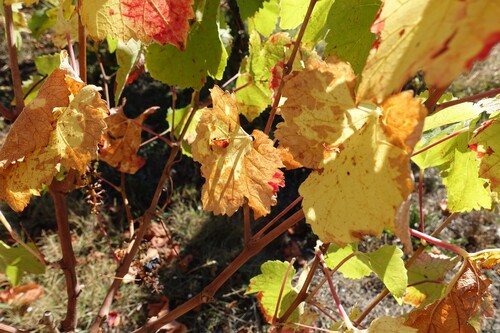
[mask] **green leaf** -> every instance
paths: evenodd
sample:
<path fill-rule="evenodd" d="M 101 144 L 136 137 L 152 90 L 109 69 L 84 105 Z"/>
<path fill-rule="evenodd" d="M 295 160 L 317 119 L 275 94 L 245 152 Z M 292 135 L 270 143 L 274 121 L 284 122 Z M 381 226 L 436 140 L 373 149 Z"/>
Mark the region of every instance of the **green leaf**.
<path fill-rule="evenodd" d="M 499 194 L 500 194 L 500 113 L 496 113 L 477 130 L 474 135 L 473 139 L 469 142 L 469 146 L 475 153 L 480 160 L 479 176 L 489 179 L 491 186 L 491 190 Z"/>
<path fill-rule="evenodd" d="M 424 132 L 428 130 L 447 125 L 464 121 L 471 120 L 477 117 L 481 112 L 481 110 L 475 108 L 473 103 L 460 103 L 462 104 L 455 105 L 442 110 L 426 118 L 425 121 L 423 130 Z"/>
<path fill-rule="evenodd" d="M 183 52 L 171 45 L 167 45 L 161 46 L 157 44 L 152 44 L 148 47 L 146 55 L 146 66 L 152 77 L 165 83 L 171 85 L 176 85 L 182 88 L 186 88 L 191 87 L 195 89 L 199 89 L 205 84 L 207 75 L 217 79 L 221 79 L 225 68 L 228 55 L 219 37 L 217 22 L 217 17 L 219 1 L 215 0 L 206 0 L 205 7 L 201 20 L 196 22 L 192 27 L 188 39 L 186 48 Z"/>
<path fill-rule="evenodd" d="M 448 194 L 448 209 L 453 212 L 468 212 L 482 208 L 491 209 L 492 203 L 491 195 L 487 180 L 479 177 L 479 162 L 476 158 L 476 153 L 468 148 L 468 144 L 470 135 L 469 131 L 456 136 L 453 158 L 448 167 L 444 169 L 441 175 L 443 178 L 443 184 L 446 186 Z"/>
<path fill-rule="evenodd" d="M 309 21 L 302 40 L 302 46 L 310 48 L 314 48 L 319 41 L 323 40 L 328 32 L 328 28 L 327 21 L 331 8 L 335 1 L 324 0 L 317 2 L 314 8 Z"/>
<path fill-rule="evenodd" d="M 239 9 L 239 13 L 242 20 L 243 21 L 247 20 L 250 17 L 254 16 L 259 10 L 259 9 L 263 8 L 264 2 L 266 0 L 237 0 L 237 4 Z"/>
<path fill-rule="evenodd" d="M 189 112 L 192 108 L 190 105 L 189 106 L 175 110 L 175 119 L 173 119 L 173 109 L 171 108 L 168 109 L 166 119 L 169 124 L 169 131 L 175 130 L 175 136 L 179 137 L 187 119 L 185 116 L 186 112 Z M 196 127 L 201 117 L 202 113 L 200 112 L 196 112 L 192 119 L 184 136 L 181 146 L 181 150 L 183 154 L 187 156 L 192 158 L 191 148 L 191 144 L 196 137 Z M 180 123 L 181 119 L 184 122 Z M 172 123 L 175 122 L 175 124 Z"/>
<path fill-rule="evenodd" d="M 404 295 L 407 285 L 407 272 L 402 259 L 403 253 L 400 249 L 395 246 L 384 245 L 372 253 L 359 255 L 359 259 L 372 269 L 375 274 L 380 278 L 386 287 L 391 293 L 398 303 L 402 305 L 402 296 Z"/>
<path fill-rule="evenodd" d="M 433 167 L 443 168 L 443 166 L 451 162 L 454 156 L 454 150 L 457 144 L 457 138 L 456 136 L 442 142 L 431 148 L 412 157 L 412 161 L 418 165 L 422 169 Z M 462 128 L 463 128 L 463 125 L 451 125 L 442 130 L 438 128 L 425 133 L 420 141 L 416 144 L 415 151 L 416 151 L 429 145 Z"/>
<path fill-rule="evenodd" d="M 59 67 L 60 65 L 60 54 L 58 53 L 54 53 L 56 54 L 44 55 L 35 57 L 34 60 L 36 68 L 39 74 L 44 75 L 50 75 L 53 71 L 55 69 Z"/>
<path fill-rule="evenodd" d="M 280 22 L 279 24 L 282 29 L 294 29 L 302 23 L 305 17 L 310 1 L 311 0 L 280 0 Z M 332 2 L 330 1 L 320 1 L 319 3 Z"/>
<path fill-rule="evenodd" d="M 57 15 L 48 15 L 48 11 L 54 12 L 54 9 L 45 8 L 40 10 L 35 11 L 28 22 L 28 26 L 32 33 L 34 37 L 38 39 L 42 34 L 51 28 L 56 24 L 57 20 Z M 58 9 L 55 9 L 56 14 Z"/>
<path fill-rule="evenodd" d="M 344 259 L 351 254 L 356 253 L 356 255 L 345 262 L 338 270 L 347 278 L 355 279 L 359 279 L 363 277 L 368 276 L 372 273 L 372 269 L 356 256 L 360 254 L 357 249 L 357 243 L 353 243 L 348 245 L 343 248 L 340 248 L 334 245 L 330 245 L 327 255 L 325 258 L 325 262 L 328 268 L 333 269 Z"/>
<path fill-rule="evenodd" d="M 248 59 L 243 61 L 240 66 L 240 75 L 236 83 L 236 87 L 238 88 L 251 82 L 251 84 L 237 91 L 236 93 L 239 111 L 250 121 L 254 119 L 271 103 L 272 90 L 268 87 L 271 79 L 271 69 L 279 62 L 285 60 L 287 50 L 286 46 L 292 41 L 287 33 L 279 33 L 272 36 L 263 43 L 258 33 L 254 31 L 250 36 L 249 46 L 250 52 Z"/>
<path fill-rule="evenodd" d="M 108 35 L 106 38 L 106 40 L 108 45 L 108 49 L 110 53 L 114 53 L 116 50 L 118 46 L 118 43 L 119 39 L 117 38 L 113 38 Z"/>
<path fill-rule="evenodd" d="M 280 10 L 278 0 L 268 0 L 263 3 L 263 7 L 258 10 L 253 17 L 248 18 L 249 31 L 255 30 L 261 34 L 265 37 L 270 36 L 275 30 Z"/>
<path fill-rule="evenodd" d="M 346 261 L 339 269 L 345 277 L 349 278 L 358 279 L 369 275 L 372 271 L 378 276 L 400 305 L 407 286 L 407 278 L 406 269 L 402 260 L 403 252 L 395 246 L 384 245 L 372 253 L 365 253 L 357 251 L 357 244 L 353 243 L 341 248 L 331 245 L 328 251 L 328 255 L 325 259 L 327 266 L 331 269 L 335 268 L 344 258 L 354 253 L 355 256 Z"/>
<path fill-rule="evenodd" d="M 31 75 L 28 79 L 22 82 L 22 92 L 23 90 L 24 100 L 25 104 L 27 104 L 33 100 L 37 95 L 40 88 L 43 82 L 46 77 L 36 74 L 35 75 Z M 15 100 L 13 100 L 12 105 L 15 105 Z"/>
<path fill-rule="evenodd" d="M 245 294 L 260 293 L 261 297 L 259 297 L 260 305 L 267 320 L 270 321 L 274 315 L 280 291 L 283 285 L 283 291 L 278 316 L 283 315 L 293 301 L 297 293 L 293 288 L 291 282 L 295 273 L 295 269 L 292 266 L 287 277 L 286 274 L 289 264 L 288 262 L 277 261 L 268 261 L 261 266 L 261 274 L 252 278 L 248 289 Z M 289 322 L 296 322 L 299 318 L 299 311 L 297 308 L 289 318 Z M 286 283 L 282 284 L 286 275 Z"/>
<path fill-rule="evenodd" d="M 375 35 L 370 32 L 370 28 L 380 7 L 380 0 L 336 0 L 330 10 L 327 20 L 327 25 L 330 30 L 325 40 L 327 43 L 325 50 L 325 55 L 334 55 L 350 63 L 355 73 L 360 74 L 366 62 L 370 50 L 375 40 Z"/>
<path fill-rule="evenodd" d="M 27 272 L 35 274 L 43 274 L 45 271 L 45 266 L 41 263 L 27 250 L 23 247 L 11 247 L 0 240 L 0 272 L 5 274 L 13 286 L 17 286 L 24 272 Z M 31 243 L 27 245 L 36 251 L 36 246 Z"/>
<path fill-rule="evenodd" d="M 116 50 L 116 55 L 117 61 L 119 68 L 116 74 L 115 98 L 115 102 L 119 104 L 120 97 L 127 82 L 130 73 L 135 66 L 140 56 L 141 50 L 141 42 L 132 39 L 125 43 L 119 39 Z"/>
<path fill-rule="evenodd" d="M 417 307 L 422 307 L 435 301 L 443 297 L 448 285 L 444 282 L 444 278 L 447 272 L 454 268 L 459 260 L 459 257 L 450 258 L 446 256 L 429 253 L 421 253 L 408 269 L 408 284 L 414 286 L 409 286 L 404 297 L 404 302 Z"/>

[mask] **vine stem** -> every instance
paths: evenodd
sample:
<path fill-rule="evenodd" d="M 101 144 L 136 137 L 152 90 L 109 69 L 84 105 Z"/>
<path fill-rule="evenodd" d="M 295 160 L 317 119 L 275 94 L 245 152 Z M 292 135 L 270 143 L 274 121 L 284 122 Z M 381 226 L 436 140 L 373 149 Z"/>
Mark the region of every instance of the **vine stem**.
<path fill-rule="evenodd" d="M 306 278 L 299 292 L 295 298 L 292 303 L 285 312 L 279 319 L 278 317 L 278 323 L 285 323 L 293 312 L 308 296 L 307 291 L 311 283 L 320 262 L 320 258 L 316 255 Z M 324 244 L 320 247 L 323 254 L 328 250 L 328 244 Z M 279 330 L 282 328 L 280 326 Z"/>
<path fill-rule="evenodd" d="M 80 14 L 80 9 L 82 4 L 82 0 L 78 0 L 78 8 L 77 12 L 78 18 L 78 48 L 79 52 L 78 56 L 79 60 L 79 67 L 80 77 L 83 82 L 87 84 L 86 61 L 87 61 L 86 56 L 86 32 L 85 27 L 82 22 Z"/>
<path fill-rule="evenodd" d="M 71 241 L 71 236 L 68 217 L 68 209 L 66 199 L 66 194 L 57 190 L 57 181 L 54 181 L 49 188 L 49 191 L 53 199 L 55 208 L 58 234 L 60 242 L 62 257 L 60 264 L 64 274 L 66 283 L 66 288 L 68 299 L 66 316 L 61 325 L 62 331 L 67 332 L 72 332 L 76 329 L 77 321 L 77 298 L 81 289 L 77 284 L 76 268 L 76 260 Z"/>
<path fill-rule="evenodd" d="M 354 324 L 355 326 L 359 326 L 360 324 L 377 304 L 389 294 L 388 288 L 384 288 L 372 301 L 355 321 Z M 457 213 L 453 213 L 435 229 L 431 235 L 432 236 L 438 236 L 443 229 L 456 217 L 460 214 Z M 421 244 L 418 248 L 408 260 L 405 264 L 405 268 L 409 268 L 424 250 L 425 250 L 426 246 Z"/>
<path fill-rule="evenodd" d="M 175 158 L 179 151 L 179 146 L 174 146 L 166 163 L 157 186 L 150 205 L 144 214 L 141 219 L 141 224 L 132 241 L 128 252 L 123 259 L 122 263 L 117 270 L 115 276 L 98 313 L 98 315 L 91 327 L 89 332 L 94 333 L 98 333 L 102 323 L 108 314 L 115 295 L 119 288 L 124 277 L 128 272 L 131 264 L 138 251 L 141 242 L 145 235 L 150 222 L 155 215 L 156 208 L 165 182 L 170 175 L 171 169 L 174 163 Z"/>
<path fill-rule="evenodd" d="M 470 96 L 463 98 L 446 102 L 440 104 L 435 107 L 431 114 L 437 113 L 438 112 L 446 108 L 459 104 L 466 102 L 470 102 L 479 100 L 483 98 L 495 96 L 495 95 L 500 94 L 500 88 L 496 88 L 491 90 Z"/>
<path fill-rule="evenodd" d="M 346 326 L 348 330 L 354 330 L 355 328 L 349 317 L 349 316 L 343 307 L 337 294 L 334 287 L 332 279 L 330 275 L 324 259 L 323 253 L 319 250 L 316 251 L 316 256 L 319 256 L 322 267 L 322 268 L 327 279 L 330 290 L 335 302 L 338 311 Z"/>
<path fill-rule="evenodd" d="M 293 66 L 294 60 L 300 47 L 301 41 L 310 18 L 315 5 L 318 0 L 311 0 L 308 7 L 305 17 L 291 53 L 290 57 L 285 65 L 283 70 L 283 74 L 275 97 L 272 106 L 269 117 L 264 130 L 264 134 L 269 134 L 272 124 L 274 120 L 279 102 L 281 98 L 282 92 L 285 82 L 286 77 L 291 73 Z"/>
<path fill-rule="evenodd" d="M 427 242 L 435 245 L 455 253 L 456 254 L 464 258 L 468 258 L 469 257 L 469 253 L 465 250 L 457 246 L 443 241 L 430 235 L 428 235 L 417 230 L 410 228 L 410 234 L 421 239 L 426 241 Z"/>
<path fill-rule="evenodd" d="M 272 320 L 272 325 L 275 325 L 277 321 L 278 316 L 284 289 L 290 272 L 296 260 L 297 259 L 293 258 L 292 259 L 289 263 L 279 291 L 278 297 L 278 301 L 277 301 L 274 314 Z"/>
<path fill-rule="evenodd" d="M 424 232 L 425 227 L 424 224 L 423 205 L 423 183 L 424 169 L 420 168 L 419 171 L 419 182 L 418 191 L 419 209 L 419 213 L 420 223 L 419 228 L 421 232 Z"/>
<path fill-rule="evenodd" d="M 136 330 L 132 333 L 140 333 L 155 332 L 164 325 L 176 319 L 200 305 L 211 301 L 219 288 L 245 263 L 259 252 L 272 241 L 278 237 L 299 221 L 304 218 L 303 210 L 299 210 L 260 239 L 256 239 L 255 235 L 238 256 L 201 292 L 190 299 L 186 302 L 164 315 L 159 317 Z"/>
<path fill-rule="evenodd" d="M 426 146 L 415 152 L 411 155 L 412 157 L 424 152 L 434 147 L 439 144 L 452 138 L 459 135 L 460 134 L 469 131 L 469 127 L 465 127 L 442 138 Z"/>
<path fill-rule="evenodd" d="M 121 172 L 120 185 L 120 192 L 122 199 L 129 226 L 130 237 L 133 237 L 134 233 L 134 220 L 130 209 L 129 202 L 126 191 L 126 174 L 123 172 Z"/>
<path fill-rule="evenodd" d="M 435 106 L 445 91 L 446 91 L 447 87 L 443 87 L 445 88 L 435 88 L 429 89 L 429 95 L 428 99 L 424 102 L 425 107 L 429 110 L 434 110 Z"/>
<path fill-rule="evenodd" d="M 13 17 L 11 5 L 4 5 L 4 9 L 6 30 L 7 40 L 7 45 L 9 52 L 9 62 L 14 93 L 16 103 L 15 112 L 11 112 L 11 120 L 15 120 L 22 111 L 24 107 L 24 103 L 22 87 L 22 83 L 17 54 L 17 49 L 15 44 L 14 35 L 15 34 L 13 21 Z"/>
<path fill-rule="evenodd" d="M 142 240 L 152 219 L 155 215 L 156 209 L 163 189 L 163 185 L 169 177 L 173 166 L 176 162 L 176 157 L 180 150 L 180 143 L 182 140 L 184 133 L 181 133 L 177 144 L 172 145 L 172 149 L 168 158 L 156 187 L 150 206 L 142 216 L 140 220 L 141 224 L 134 236 L 134 238 L 129 246 L 128 251 L 116 272 L 112 283 L 100 308 L 97 316 L 89 331 L 91 333 L 98 333 L 101 325 L 107 316 L 109 312 L 114 297 L 120 286 L 124 276 L 128 273 L 131 264 L 139 249 Z M 195 91 L 193 95 L 194 105 L 193 114 L 199 104 L 199 92 Z M 192 118 L 192 116 L 186 123 L 186 129 Z"/>

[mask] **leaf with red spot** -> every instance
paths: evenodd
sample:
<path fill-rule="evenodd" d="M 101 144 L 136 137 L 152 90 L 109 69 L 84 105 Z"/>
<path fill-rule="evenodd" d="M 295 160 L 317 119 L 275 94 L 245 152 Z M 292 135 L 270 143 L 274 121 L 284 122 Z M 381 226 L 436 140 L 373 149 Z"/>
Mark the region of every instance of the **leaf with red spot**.
<path fill-rule="evenodd" d="M 108 36 L 117 37 L 126 42 L 132 39 L 139 40 L 147 45 L 154 41 L 160 44 L 171 44 L 180 49 L 185 49 L 189 28 L 189 20 L 195 17 L 192 7 L 193 0 L 180 1 L 174 0 L 106 0 L 102 1 L 82 0 L 80 15 L 90 37 L 99 40 L 103 40 Z"/>
<path fill-rule="evenodd" d="M 371 28 L 378 36 L 371 50 L 362 74 L 363 79 L 360 84 L 357 99 L 358 101 L 370 99 L 380 102 L 393 93 L 399 91 L 405 82 L 421 69 L 425 74 L 425 80 L 428 85 L 440 88 L 446 88 L 460 73 L 470 70 L 474 62 L 485 58 L 493 46 L 500 41 L 500 26 L 497 21 L 500 14 L 500 1 L 471 0 L 467 1 L 455 0 L 423 0 L 417 1 L 385 0 Z"/>
<path fill-rule="evenodd" d="M 469 148 L 476 152 L 476 156 L 480 161 L 479 172 L 479 176 L 483 178 L 489 179 L 491 186 L 491 190 L 500 193 L 500 118 L 495 118 L 485 122 L 475 133 L 474 136 L 469 143 Z"/>

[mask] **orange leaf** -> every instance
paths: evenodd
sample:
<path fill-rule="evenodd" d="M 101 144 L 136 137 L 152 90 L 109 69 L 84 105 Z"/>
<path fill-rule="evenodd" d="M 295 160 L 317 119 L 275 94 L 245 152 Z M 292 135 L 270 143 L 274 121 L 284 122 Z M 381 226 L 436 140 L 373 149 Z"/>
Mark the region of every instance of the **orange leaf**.
<path fill-rule="evenodd" d="M 430 332 L 476 333 L 476 330 L 471 323 L 476 321 L 480 315 L 490 315 L 489 311 L 483 311 L 488 308 L 491 301 L 490 294 L 488 289 L 491 281 L 485 276 L 474 266 L 468 261 L 465 269 L 451 290 L 444 298 L 426 306 L 424 308 L 415 310 L 410 313 L 405 325 L 417 328 L 419 333 Z"/>
<path fill-rule="evenodd" d="M 146 118 L 159 108 L 155 107 L 150 108 L 134 119 L 129 119 L 124 113 L 123 109 L 125 102 L 120 107 L 110 109 L 111 115 L 105 119 L 107 127 L 103 137 L 104 141 L 103 145 L 99 152 L 99 156 L 101 160 L 116 168 L 120 171 L 125 173 L 134 174 L 145 164 L 145 160 L 137 155 L 139 149 L 141 144 L 141 134 L 142 130 L 140 126 Z"/>
<path fill-rule="evenodd" d="M 10 304 L 17 307 L 31 304 L 37 299 L 44 295 L 44 289 L 40 285 L 32 283 L 20 286 L 14 288 L 10 288 L 0 293 L 0 301 L 4 303 Z"/>
<path fill-rule="evenodd" d="M 40 89 L 38 96 L 27 105 L 11 128 L 4 145 L 0 151 L 0 199 L 5 201 L 16 211 L 21 211 L 28 205 L 31 195 L 37 195 L 44 184 L 48 186 L 59 172 L 74 169 L 80 174 L 84 173 L 87 164 L 96 157 L 98 144 L 105 126 L 103 119 L 107 114 L 106 104 L 101 99 L 97 87 L 90 85 L 85 86 L 73 71 L 69 65 L 66 52 L 64 50 L 61 54 L 61 66 L 52 73 Z"/>
<path fill-rule="evenodd" d="M 202 190 L 202 200 L 204 208 L 217 214 L 233 215 L 247 200 L 254 212 L 255 218 L 266 215 L 270 212 L 270 207 L 276 203 L 275 196 L 279 188 L 284 186 L 283 173 L 279 170 L 283 165 L 275 148 L 272 141 L 263 132 L 256 130 L 249 136 L 239 125 L 237 104 L 234 95 L 222 91 L 219 87 L 215 86 L 211 92 L 213 103 L 213 108 L 200 110 L 202 114 L 196 130 L 197 136 L 192 145 L 193 158 L 202 164 L 201 171 L 206 180 Z"/>

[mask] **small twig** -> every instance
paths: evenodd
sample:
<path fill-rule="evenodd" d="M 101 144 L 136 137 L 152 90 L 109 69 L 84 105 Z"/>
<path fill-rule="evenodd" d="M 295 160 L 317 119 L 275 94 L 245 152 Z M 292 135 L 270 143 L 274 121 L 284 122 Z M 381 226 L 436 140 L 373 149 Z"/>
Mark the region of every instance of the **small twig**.
<path fill-rule="evenodd" d="M 133 237 L 134 233 L 134 220 L 132 214 L 130 210 L 128 198 L 126 192 L 126 176 L 124 172 L 121 172 L 121 176 L 120 191 L 122 198 L 124 208 L 127 218 L 129 225 L 130 237 Z"/>
<path fill-rule="evenodd" d="M 285 312 L 278 320 L 278 322 L 282 323 L 286 322 L 295 309 L 307 298 L 309 298 L 307 294 L 308 289 L 311 283 L 320 262 L 320 258 L 316 255 L 307 276 L 299 292 L 295 298 L 292 303 Z M 322 244 L 321 251 L 325 254 L 328 248 L 328 245 Z"/>
<path fill-rule="evenodd" d="M 221 89 L 223 89 L 232 82 L 237 79 L 240 75 L 239 71 L 238 73 L 237 73 L 232 77 L 225 82 L 221 87 Z"/>
<path fill-rule="evenodd" d="M 447 87 L 443 87 L 445 88 L 435 88 L 429 89 L 429 95 L 428 99 L 424 102 L 425 107 L 429 110 L 429 113 L 432 113 L 434 110 L 434 108 L 437 103 L 445 91 L 446 91 Z"/>
<path fill-rule="evenodd" d="M 343 307 L 337 294 L 331 277 L 329 273 L 328 269 L 324 260 L 323 254 L 320 250 L 316 250 L 316 255 L 320 257 L 320 263 L 321 261 L 322 268 L 327 279 L 330 290 L 335 302 L 337 309 L 347 328 L 347 329 L 352 330 L 355 328 L 349 317 L 349 316 Z"/>
<path fill-rule="evenodd" d="M 488 91 L 479 93 L 474 95 L 459 99 L 446 102 L 443 103 L 436 106 L 432 112 L 433 113 L 435 113 L 440 111 L 446 108 L 459 104 L 467 102 L 470 102 L 482 99 L 483 98 L 495 96 L 499 94 L 500 94 L 500 88 L 496 88 Z"/>
<path fill-rule="evenodd" d="M 61 268 L 64 273 L 66 284 L 66 289 L 68 298 L 67 303 L 67 310 L 65 319 L 62 321 L 61 326 L 62 330 L 66 332 L 74 331 L 76 329 L 77 321 L 77 298 L 80 291 L 78 286 L 75 265 L 76 267 L 76 260 L 73 249 L 71 239 L 71 235 L 68 218 L 68 209 L 66 199 L 66 194 L 54 189 L 56 180 L 55 179 L 49 188 L 50 193 L 53 198 L 56 214 L 56 220 L 62 255 L 61 264 Z"/>
<path fill-rule="evenodd" d="M 169 146 L 172 147 L 173 145 L 173 143 L 168 139 L 155 132 L 142 124 L 132 119 L 131 118 L 130 122 L 139 127 L 143 130 L 155 136 L 155 138 L 158 138 L 163 141 Z"/>
<path fill-rule="evenodd" d="M 86 83 L 87 81 L 87 75 L 86 70 L 87 72 L 86 63 L 87 62 L 86 55 L 86 32 L 85 27 L 81 21 L 80 10 L 79 10 L 82 4 L 82 0 L 78 0 L 78 7 L 76 11 L 78 18 L 78 45 L 79 55 L 78 53 L 79 61 L 79 72 L 81 80 Z"/>
<path fill-rule="evenodd" d="M 244 227 L 244 241 L 247 245 L 250 240 L 252 235 L 251 232 L 250 210 L 249 207 L 248 202 L 245 202 L 243 206 Z"/>
<path fill-rule="evenodd" d="M 288 278 L 288 276 L 296 260 L 295 258 L 292 258 L 288 265 L 286 272 L 281 284 L 277 302 L 276 305 L 274 314 L 272 320 L 271 325 L 276 325 L 279 313 L 281 302 L 283 296 L 283 292 Z"/>
<path fill-rule="evenodd" d="M 22 111 L 24 107 L 23 93 L 22 88 L 22 83 L 17 54 L 17 50 L 14 37 L 15 33 L 14 30 L 13 17 L 11 5 L 4 5 L 4 9 L 6 30 L 7 40 L 7 45 L 9 52 L 9 62 L 11 73 L 14 95 L 16 103 L 15 111 L 9 119 L 14 120 Z"/>
<path fill-rule="evenodd" d="M 454 137 L 462 133 L 469 131 L 469 127 L 465 127 L 442 138 L 424 147 L 417 151 L 416 151 L 411 155 L 412 157 L 417 155 L 430 149 L 437 145 Z"/>
<path fill-rule="evenodd" d="M 120 262 L 119 258 L 118 258 L 113 249 L 111 241 L 107 232 L 104 226 L 104 223 L 101 215 L 98 208 L 96 208 L 95 213 L 96 217 L 98 221 L 99 227 L 105 239 L 107 244 L 109 247 L 110 253 L 113 258 L 118 265 Z"/>
<path fill-rule="evenodd" d="M 45 325 L 49 333 L 59 333 L 59 331 L 55 325 L 54 326 L 54 322 L 52 314 L 50 311 L 45 311 L 42 318 L 39 323 Z"/>
<path fill-rule="evenodd" d="M 443 241 L 430 235 L 428 235 L 417 230 L 410 228 L 410 234 L 421 239 L 426 241 L 427 242 L 435 245 L 445 249 L 454 253 L 464 258 L 468 258 L 469 257 L 469 253 L 465 250 L 460 247 Z"/>
<path fill-rule="evenodd" d="M 76 75 L 80 75 L 79 71 L 79 67 L 77 67 L 76 57 L 75 56 L 73 47 L 70 34 L 69 31 L 66 31 L 66 38 L 68 46 L 69 56 L 70 54 L 71 63 L 73 70 L 78 74 Z"/>
<path fill-rule="evenodd" d="M 280 219 L 299 203 L 301 202 L 302 198 L 303 197 L 299 196 L 289 205 L 284 209 L 275 217 L 260 230 L 253 236 L 254 239 L 258 239 L 272 226 Z"/>
<path fill-rule="evenodd" d="M 175 121 L 176 105 L 177 96 L 176 91 L 174 87 L 170 87 L 170 90 L 172 94 L 172 104 L 171 102 L 172 108 L 172 128 L 174 128 Z M 175 141 L 175 131 L 171 131 L 170 136 L 170 141 L 173 142 Z"/>
<path fill-rule="evenodd" d="M 235 88 L 236 89 L 231 90 L 231 93 L 235 93 L 245 88 L 254 84 L 254 80 L 250 81 L 240 86 Z"/>
<path fill-rule="evenodd" d="M 301 41 L 308 23 L 317 0 L 311 0 L 304 19 L 293 48 L 290 57 L 284 67 L 281 81 L 275 96 L 268 120 L 264 129 L 264 133 L 269 134 L 272 124 L 274 120 L 278 105 L 281 98 L 282 92 L 286 78 L 291 72 L 293 68 L 293 64 L 297 53 L 300 47 Z"/>
<path fill-rule="evenodd" d="M 420 223 L 419 228 L 421 232 L 424 232 L 424 228 L 425 228 L 424 224 L 423 205 L 423 183 L 424 169 L 419 169 L 419 185 L 418 189 L 419 201 L 419 207 Z"/>
<path fill-rule="evenodd" d="M 110 108 L 110 101 L 108 83 L 108 76 L 107 76 L 103 65 L 100 57 L 98 49 L 96 48 L 95 52 L 96 56 L 99 66 L 103 80 L 103 87 L 106 101 L 108 109 Z"/>
<path fill-rule="evenodd" d="M 199 92 L 197 89 L 193 94 L 191 103 L 193 106 L 191 111 L 189 114 L 189 116 L 183 126 L 181 133 L 177 139 L 178 146 L 179 145 L 180 145 L 183 139 L 186 134 L 190 124 L 192 121 L 196 112 L 197 112 L 200 106 L 199 96 Z"/>
<path fill-rule="evenodd" d="M 140 144 L 141 147 L 150 143 L 156 140 L 157 139 L 162 137 L 170 131 L 168 129 L 164 131 L 155 135 L 149 139 L 145 141 Z"/>

